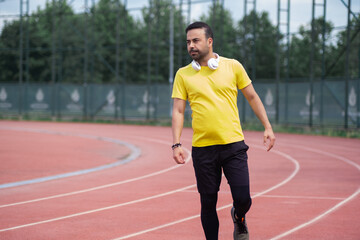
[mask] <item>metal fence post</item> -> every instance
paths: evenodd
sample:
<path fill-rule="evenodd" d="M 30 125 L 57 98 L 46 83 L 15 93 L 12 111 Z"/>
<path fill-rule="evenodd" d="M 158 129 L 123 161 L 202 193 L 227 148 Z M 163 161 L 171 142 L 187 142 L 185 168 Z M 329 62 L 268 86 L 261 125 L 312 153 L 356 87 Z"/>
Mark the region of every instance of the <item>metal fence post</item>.
<path fill-rule="evenodd" d="M 171 4 L 170 9 L 169 37 L 169 89 L 170 95 L 171 97 L 173 80 L 174 72 L 174 15 L 172 1 L 169 3 Z M 170 99 L 170 104 L 169 115 L 171 118 L 172 114 L 172 102 Z"/>
<path fill-rule="evenodd" d="M 351 11 L 351 0 L 348 0 L 348 4 L 347 9 L 348 7 L 347 24 L 347 28 L 346 43 L 347 41 L 346 50 L 345 79 L 345 111 L 344 124 L 344 128 L 347 129 L 348 127 L 348 120 L 349 108 L 348 104 L 349 100 L 349 80 L 350 76 L 349 71 L 349 66 L 350 46 L 350 39 L 351 21 L 350 17 Z"/>

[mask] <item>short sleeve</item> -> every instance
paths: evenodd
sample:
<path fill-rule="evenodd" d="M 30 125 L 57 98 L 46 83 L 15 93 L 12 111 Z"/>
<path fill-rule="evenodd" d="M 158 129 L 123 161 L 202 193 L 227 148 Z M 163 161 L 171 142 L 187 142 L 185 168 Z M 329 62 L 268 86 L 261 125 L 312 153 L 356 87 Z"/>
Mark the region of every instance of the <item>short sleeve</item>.
<path fill-rule="evenodd" d="M 175 77 L 172 94 L 172 98 L 177 98 L 185 100 L 187 100 L 187 92 L 185 86 L 184 81 L 182 77 L 179 73 L 179 71 L 178 71 L 175 76 Z"/>
<path fill-rule="evenodd" d="M 236 81 L 237 87 L 238 89 L 242 89 L 246 87 L 251 84 L 252 81 L 250 79 L 244 68 L 241 63 L 236 60 L 234 60 L 234 62 L 233 66 L 236 77 Z"/>

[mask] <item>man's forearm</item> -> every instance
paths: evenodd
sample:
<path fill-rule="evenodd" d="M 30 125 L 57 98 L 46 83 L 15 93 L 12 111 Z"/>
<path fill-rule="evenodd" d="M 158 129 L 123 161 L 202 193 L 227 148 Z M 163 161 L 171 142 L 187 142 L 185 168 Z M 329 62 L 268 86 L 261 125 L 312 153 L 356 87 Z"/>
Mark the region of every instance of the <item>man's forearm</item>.
<path fill-rule="evenodd" d="M 248 101 L 255 114 L 261 122 L 265 129 L 270 129 L 272 128 L 267 116 L 266 111 L 258 95 L 257 95 Z"/>
<path fill-rule="evenodd" d="M 184 115 L 181 113 L 175 111 L 173 112 L 172 121 L 172 126 L 173 140 L 173 144 L 181 142 L 180 141 L 180 139 L 183 127 L 184 119 Z"/>

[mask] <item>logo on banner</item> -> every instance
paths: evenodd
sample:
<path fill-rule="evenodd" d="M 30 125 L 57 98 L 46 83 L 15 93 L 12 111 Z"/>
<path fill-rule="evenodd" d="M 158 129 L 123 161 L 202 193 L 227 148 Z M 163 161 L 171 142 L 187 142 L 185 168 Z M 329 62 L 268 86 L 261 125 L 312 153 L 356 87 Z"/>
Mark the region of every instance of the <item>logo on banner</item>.
<path fill-rule="evenodd" d="M 348 113 L 350 117 L 360 117 L 360 112 L 357 111 L 357 95 L 354 87 L 351 87 L 348 98 L 349 107 L 348 109 Z M 345 114 L 343 111 L 342 115 L 345 116 Z"/>
<path fill-rule="evenodd" d="M 149 102 L 149 113 L 153 114 L 152 113 L 156 110 L 155 109 L 151 103 L 152 101 L 151 97 L 148 91 L 146 90 L 144 94 L 142 100 L 143 98 L 143 102 L 139 108 L 138 106 L 138 112 L 142 114 L 145 114 L 147 111 L 147 107 Z"/>
<path fill-rule="evenodd" d="M 3 88 L 1 88 L 0 93 L 0 100 L 2 101 L 6 101 L 7 97 L 7 94 L 5 89 Z"/>
<path fill-rule="evenodd" d="M 83 106 L 79 103 L 81 96 L 80 98 L 80 94 L 78 90 L 79 89 L 74 89 L 70 96 L 70 98 L 72 102 L 66 105 L 66 108 L 73 112 L 78 112 L 82 110 L 83 108 Z"/>
<path fill-rule="evenodd" d="M 273 95 L 270 89 L 267 89 L 267 92 L 265 98 L 265 103 L 267 106 L 271 106 L 273 103 Z"/>
<path fill-rule="evenodd" d="M 274 99 L 271 89 L 267 89 L 267 91 L 265 97 L 265 108 L 268 115 L 269 116 L 275 116 L 276 114 L 276 110 L 274 105 L 273 107 Z"/>
<path fill-rule="evenodd" d="M 310 97 L 311 99 L 312 97 L 311 101 L 312 100 L 311 102 L 314 106 L 315 100 L 315 96 L 314 92 L 312 96 L 311 98 L 311 95 L 310 89 L 309 89 L 306 95 L 306 101 L 305 101 L 307 106 L 310 106 Z"/>
<path fill-rule="evenodd" d="M 108 105 L 113 105 L 115 103 L 116 97 L 113 90 L 112 90 L 108 93 L 107 98 Z"/>
<path fill-rule="evenodd" d="M 313 93 L 311 98 L 311 92 L 309 88 L 305 97 L 305 104 L 306 106 L 302 108 L 302 109 L 299 113 L 300 116 L 304 118 L 308 118 L 310 116 L 310 112 L 309 107 L 310 107 L 310 103 L 312 103 L 312 116 L 314 117 L 318 117 L 319 115 L 319 110 L 314 106 L 315 102 L 315 94 Z"/>
<path fill-rule="evenodd" d="M 107 103 L 105 107 L 104 106 L 104 111 L 108 113 L 114 113 L 115 111 L 115 104 L 116 98 L 114 90 L 110 90 L 107 95 L 106 98 Z M 120 108 L 121 107 L 118 107 L 118 111 Z"/>
<path fill-rule="evenodd" d="M 76 88 L 71 95 L 71 99 L 74 103 L 78 103 L 80 99 L 80 95 L 78 90 Z"/>
<path fill-rule="evenodd" d="M 4 109 L 8 109 L 12 107 L 12 104 L 6 101 L 8 96 L 6 91 L 5 88 L 2 87 L 0 91 L 0 108 Z"/>
<path fill-rule="evenodd" d="M 355 107 L 356 105 L 357 100 L 357 96 L 355 90 L 355 89 L 356 88 L 352 87 L 349 94 L 349 99 L 348 99 L 350 107 Z"/>
<path fill-rule="evenodd" d="M 34 110 L 44 110 L 49 108 L 49 105 L 47 103 L 43 102 L 45 97 L 45 95 L 42 89 L 40 88 L 36 91 L 35 98 L 36 102 L 31 104 L 30 103 L 30 108 Z"/>

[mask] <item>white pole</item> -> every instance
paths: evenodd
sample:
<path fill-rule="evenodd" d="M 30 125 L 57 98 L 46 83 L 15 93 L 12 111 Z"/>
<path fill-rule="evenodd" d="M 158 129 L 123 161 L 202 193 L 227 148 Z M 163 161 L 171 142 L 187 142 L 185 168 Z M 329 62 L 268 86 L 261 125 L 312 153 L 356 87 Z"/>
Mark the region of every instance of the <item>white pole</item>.
<path fill-rule="evenodd" d="M 174 18 L 173 5 L 171 0 L 170 2 L 170 11 L 169 36 L 169 89 L 170 95 L 171 97 L 173 80 L 174 72 Z M 172 114 L 172 102 L 170 99 L 170 115 L 169 115 L 171 118 Z"/>

